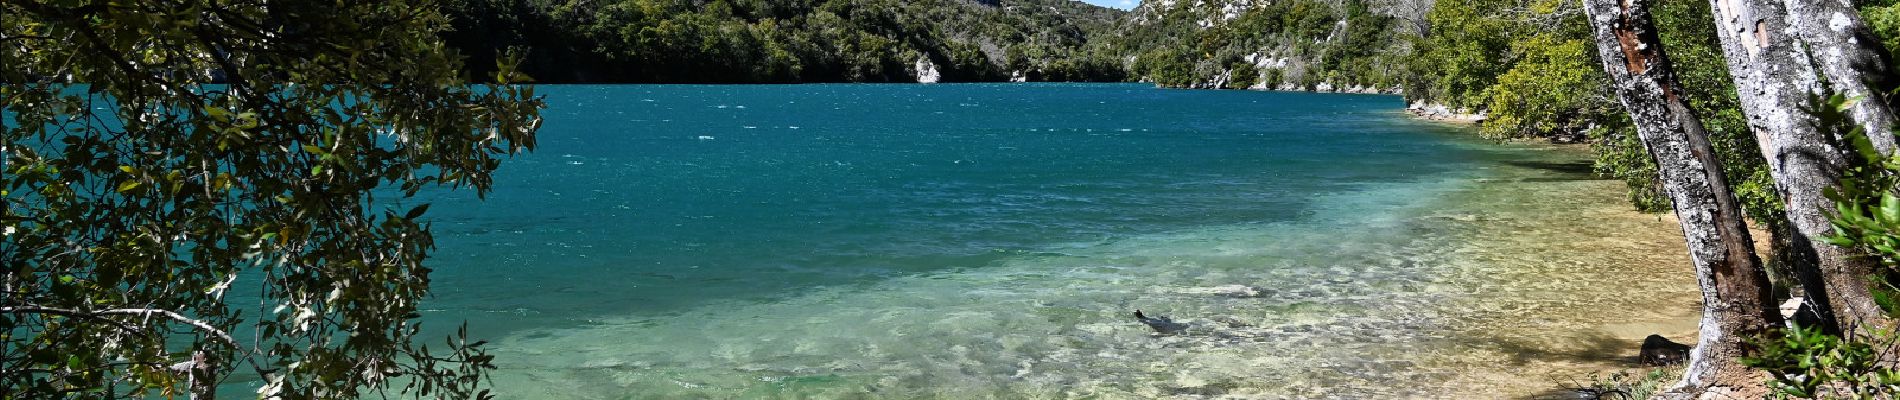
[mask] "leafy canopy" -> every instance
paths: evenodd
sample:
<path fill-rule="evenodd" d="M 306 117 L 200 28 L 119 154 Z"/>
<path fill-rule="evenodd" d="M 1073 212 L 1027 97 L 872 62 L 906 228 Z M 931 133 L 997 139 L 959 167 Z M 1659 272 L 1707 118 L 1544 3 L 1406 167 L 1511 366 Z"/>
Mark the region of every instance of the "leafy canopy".
<path fill-rule="evenodd" d="M 474 345 L 453 337 L 446 348 L 430 349 L 418 338 L 417 303 L 429 293 L 429 270 L 423 263 L 433 246 L 424 205 L 400 204 L 424 188 L 441 185 L 487 191 L 501 158 L 533 148 L 541 101 L 503 63 L 491 85 L 470 87 L 457 57 L 437 37 L 448 22 L 434 2 L 409 0 L 272 1 L 240 0 L 8 0 L 0 9 L 0 198 L 0 269 L 0 398 L 210 396 L 220 383 L 242 378 L 262 396 L 290 398 L 350 398 L 394 389 L 415 396 L 475 397 L 490 360 Z"/>

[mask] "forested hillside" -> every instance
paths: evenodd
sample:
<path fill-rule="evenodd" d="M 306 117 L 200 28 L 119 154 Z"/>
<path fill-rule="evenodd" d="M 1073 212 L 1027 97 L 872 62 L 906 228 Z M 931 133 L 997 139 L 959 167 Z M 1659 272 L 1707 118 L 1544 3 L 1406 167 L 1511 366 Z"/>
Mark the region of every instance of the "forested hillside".
<path fill-rule="evenodd" d="M 463 0 L 450 5 L 453 29 L 447 41 L 470 57 L 469 66 L 490 69 L 497 57 L 514 49 L 523 59 L 522 70 L 539 82 L 771 83 L 778 82 L 916 82 L 934 76 L 942 81 L 1002 81 L 1011 79 L 1075 81 L 1124 81 L 1120 62 L 1103 54 L 1096 38 L 1106 33 L 1126 12 L 1063 0 Z"/>
<path fill-rule="evenodd" d="M 1143 2 L 1126 22 L 1125 36 L 1115 38 L 1114 50 L 1134 60 L 1128 66 L 1133 75 L 1161 85 L 1174 87 L 1381 92 L 1396 92 L 1401 78 L 1398 60 L 1402 60 L 1410 43 L 1402 38 L 1417 36 L 1420 26 L 1413 22 L 1430 3 L 1425 1 L 1335 0 L 1166 0 Z"/>
<path fill-rule="evenodd" d="M 1421 28 L 1416 20 L 1430 4 L 1427 0 L 1391 3 L 1380 0 L 1205 0 L 1145 2 L 1132 13 L 1067 0 L 462 0 L 448 4 L 452 28 L 447 42 L 468 56 L 472 75 L 485 77 L 497 58 L 512 51 L 522 57 L 522 70 L 539 82 L 768 83 L 811 82 L 915 82 L 932 75 L 942 81 L 1148 81 L 1174 87 L 1395 91 L 1402 79 L 1398 63 Z"/>

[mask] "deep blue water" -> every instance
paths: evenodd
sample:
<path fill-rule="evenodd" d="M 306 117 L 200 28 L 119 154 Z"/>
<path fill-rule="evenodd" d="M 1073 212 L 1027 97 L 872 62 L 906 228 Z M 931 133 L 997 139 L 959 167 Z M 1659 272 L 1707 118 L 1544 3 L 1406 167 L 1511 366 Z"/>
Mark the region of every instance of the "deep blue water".
<path fill-rule="evenodd" d="M 541 88 L 549 103 L 537 152 L 505 162 L 492 196 L 479 204 L 468 194 L 436 201 L 438 308 L 510 313 L 510 321 L 479 328 L 572 323 L 605 314 L 661 313 L 729 297 L 768 301 L 815 286 L 851 284 L 933 271 L 982 268 L 1018 254 L 1056 252 L 1138 236 L 1204 228 L 1294 221 L 1311 215 L 1320 196 L 1470 172 L 1477 153 L 1448 136 L 1392 117 L 1401 100 L 1393 96 L 1161 90 L 1142 85 L 1050 85 L 553 86 Z"/>
<path fill-rule="evenodd" d="M 518 398 L 1154 398 L 1187 390 L 1271 397 L 1302 387 L 1395 387 L 1439 378 L 1417 364 L 1417 343 L 1434 334 L 1432 311 L 1460 290 L 1438 285 L 1447 268 L 1430 264 L 1448 235 L 1413 222 L 1447 193 L 1496 173 L 1501 162 L 1526 156 L 1474 141 L 1467 132 L 1403 119 L 1398 96 L 1166 90 L 1134 84 L 1007 84 L 999 85 L 545 86 L 548 106 L 537 152 L 506 161 L 486 202 L 462 192 L 435 198 L 435 294 L 425 320 L 444 325 L 468 319 L 473 335 L 495 340 L 497 390 Z M 1197 318 L 1216 333 L 1156 338 L 1125 317 L 1135 307 Z M 1312 367 L 1377 363 L 1368 374 L 1313 373 Z M 1306 377 L 1296 385 L 1261 376 Z"/>

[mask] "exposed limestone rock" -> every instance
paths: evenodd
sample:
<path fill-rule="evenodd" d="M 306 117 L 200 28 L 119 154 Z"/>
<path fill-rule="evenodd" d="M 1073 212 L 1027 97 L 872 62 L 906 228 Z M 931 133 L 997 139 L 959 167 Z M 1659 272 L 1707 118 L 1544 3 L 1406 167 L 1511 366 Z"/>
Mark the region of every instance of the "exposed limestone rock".
<path fill-rule="evenodd" d="M 1468 110 L 1460 109 L 1455 110 L 1440 104 L 1429 104 L 1421 101 L 1414 103 L 1407 107 L 1407 112 L 1419 118 L 1436 121 L 1477 124 L 1483 122 L 1487 117 L 1481 113 L 1472 113 Z"/>
<path fill-rule="evenodd" d="M 936 65 L 927 58 L 920 56 L 914 64 L 914 72 L 918 83 L 938 83 L 941 78 L 941 73 Z"/>

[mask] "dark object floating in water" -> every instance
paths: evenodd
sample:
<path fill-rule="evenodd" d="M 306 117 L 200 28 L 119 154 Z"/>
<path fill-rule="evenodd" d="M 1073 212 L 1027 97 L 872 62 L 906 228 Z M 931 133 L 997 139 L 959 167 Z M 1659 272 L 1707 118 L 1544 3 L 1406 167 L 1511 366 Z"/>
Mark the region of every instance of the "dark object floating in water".
<path fill-rule="evenodd" d="M 1692 346 L 1671 341 L 1659 335 L 1651 335 L 1647 337 L 1641 347 L 1638 361 L 1647 366 L 1661 366 L 1679 364 L 1685 362 Z"/>
<path fill-rule="evenodd" d="M 1168 334 L 1178 333 L 1187 329 L 1190 325 L 1183 323 L 1179 323 L 1166 316 L 1157 316 L 1151 317 L 1144 315 L 1141 310 L 1135 310 L 1134 317 L 1140 322 L 1145 324 L 1159 333 Z"/>

